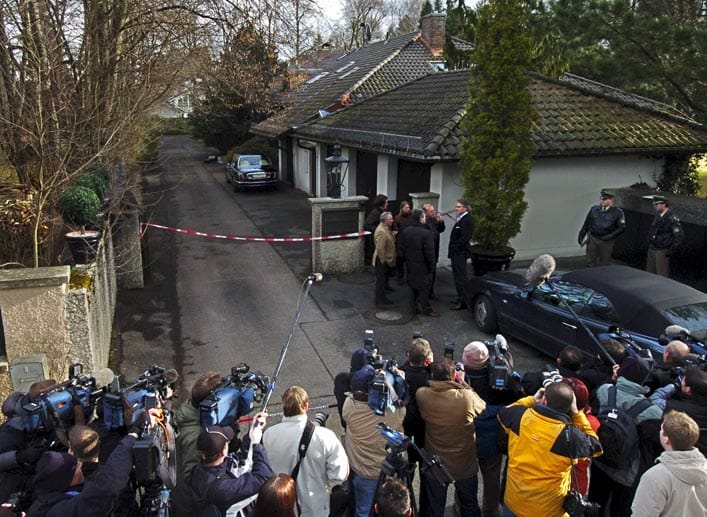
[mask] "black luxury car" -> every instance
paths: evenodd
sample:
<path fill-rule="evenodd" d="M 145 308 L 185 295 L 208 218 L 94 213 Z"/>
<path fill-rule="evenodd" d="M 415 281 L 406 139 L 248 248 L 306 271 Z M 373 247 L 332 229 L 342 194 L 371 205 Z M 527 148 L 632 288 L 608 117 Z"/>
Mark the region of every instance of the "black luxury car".
<path fill-rule="evenodd" d="M 465 298 L 479 329 L 488 333 L 499 331 L 521 340 L 554 358 L 565 345 L 576 345 L 590 355 L 596 355 L 597 348 L 592 337 L 567 307 L 571 307 L 587 328 L 596 336 L 607 334 L 609 328 L 616 327 L 629 334 L 634 342 L 641 347 L 650 349 L 659 362 L 663 347 L 658 340 L 668 325 L 679 325 L 694 335 L 703 336 L 707 325 L 707 294 L 673 280 L 640 270 L 624 266 L 605 266 L 566 272 L 556 272 L 550 278 L 550 282 L 534 288 L 528 286 L 524 269 L 490 273 L 470 279 L 466 287 Z M 705 354 L 704 343 L 691 343 L 694 353 Z"/>
<path fill-rule="evenodd" d="M 273 188 L 277 188 L 279 181 L 279 173 L 267 156 L 256 154 L 234 154 L 232 159 L 226 163 L 225 170 L 226 183 L 233 183 L 234 191 L 238 192 L 244 189 L 269 187 Z"/>

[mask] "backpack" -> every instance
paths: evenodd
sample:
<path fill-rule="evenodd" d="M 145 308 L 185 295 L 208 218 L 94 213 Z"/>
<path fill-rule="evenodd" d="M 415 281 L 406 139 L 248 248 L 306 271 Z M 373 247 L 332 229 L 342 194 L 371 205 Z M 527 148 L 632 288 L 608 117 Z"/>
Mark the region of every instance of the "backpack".
<path fill-rule="evenodd" d="M 639 414 L 652 405 L 651 401 L 647 399 L 638 402 L 627 410 L 618 409 L 616 405 L 617 386 L 610 386 L 608 394 L 608 401 L 606 406 L 602 406 L 597 417 L 600 423 L 597 433 L 604 452 L 595 461 L 613 469 L 620 470 L 628 469 L 639 454 L 639 435 L 636 418 Z"/>

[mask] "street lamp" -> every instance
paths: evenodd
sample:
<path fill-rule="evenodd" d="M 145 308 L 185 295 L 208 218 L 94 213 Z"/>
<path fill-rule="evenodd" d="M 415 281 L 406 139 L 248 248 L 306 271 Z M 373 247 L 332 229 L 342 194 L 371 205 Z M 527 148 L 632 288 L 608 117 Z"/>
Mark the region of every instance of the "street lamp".
<path fill-rule="evenodd" d="M 333 198 L 340 198 L 342 187 L 344 183 L 346 174 L 348 170 L 348 158 L 343 157 L 341 153 L 341 145 L 337 143 L 332 145 L 331 155 L 326 157 L 325 160 L 327 171 L 327 196 Z"/>

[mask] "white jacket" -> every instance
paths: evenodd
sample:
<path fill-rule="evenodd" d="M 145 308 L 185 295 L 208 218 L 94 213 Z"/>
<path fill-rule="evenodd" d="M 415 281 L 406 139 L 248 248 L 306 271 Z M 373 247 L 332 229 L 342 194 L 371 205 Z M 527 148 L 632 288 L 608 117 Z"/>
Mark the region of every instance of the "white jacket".
<path fill-rule="evenodd" d="M 634 516 L 647 517 L 659 516 L 664 517 L 707 516 L 707 461 L 704 456 L 696 447 L 688 451 L 664 451 L 656 461 L 658 463 L 644 473 L 638 486 L 632 505 L 632 512 Z"/>
<path fill-rule="evenodd" d="M 296 480 L 298 496 L 302 509 L 301 517 L 319 517 L 329 515 L 330 502 L 328 484 L 339 484 L 348 478 L 349 462 L 343 446 L 334 432 L 326 428 L 316 426 L 309 445 L 301 464 L 298 476 Z M 291 475 L 298 458 L 298 446 L 307 421 L 307 414 L 283 418 L 282 422 L 265 430 L 262 441 L 274 472 Z"/>

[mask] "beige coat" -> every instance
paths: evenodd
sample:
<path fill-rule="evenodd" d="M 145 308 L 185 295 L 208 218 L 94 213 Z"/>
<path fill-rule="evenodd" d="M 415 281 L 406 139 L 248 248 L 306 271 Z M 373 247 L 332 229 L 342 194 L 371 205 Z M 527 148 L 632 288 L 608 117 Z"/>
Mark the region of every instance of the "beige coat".
<path fill-rule="evenodd" d="M 476 476 L 478 464 L 476 455 L 474 419 L 485 410 L 486 405 L 476 392 L 467 385 L 451 381 L 431 381 L 428 387 L 422 387 L 417 390 L 416 397 L 421 416 L 425 422 L 425 447 L 429 453 L 439 455 L 448 470 L 455 480 L 467 479 Z"/>
<path fill-rule="evenodd" d="M 395 429 L 402 432 L 403 428 L 402 424 L 405 414 L 405 407 L 397 407 L 394 413 L 387 409 L 384 416 L 377 415 L 368 406 L 368 402 L 355 400 L 349 392 L 342 408 L 342 416 L 346 424 L 344 445 L 349 461 L 351 469 L 360 476 L 367 479 L 378 479 L 383 461 L 387 455 L 385 448 L 387 441 L 380 433 L 376 426 L 377 423 L 382 422 Z"/>
<path fill-rule="evenodd" d="M 396 263 L 396 251 L 395 238 L 390 228 L 383 223 L 380 223 L 374 233 L 375 249 L 372 260 L 372 265 L 375 266 L 376 258 L 379 257 L 381 262 L 391 267 L 394 267 Z"/>

